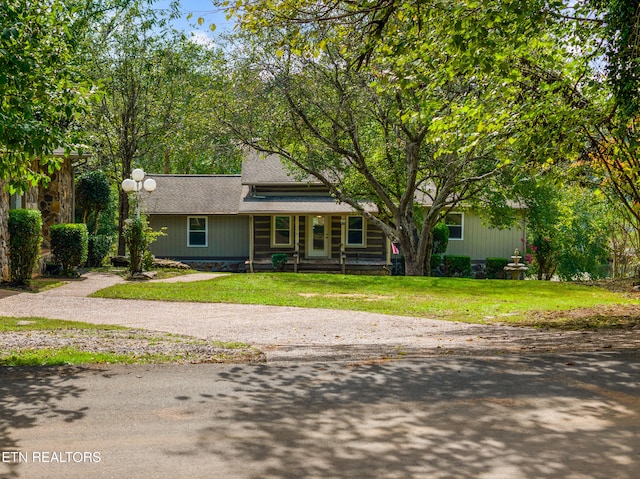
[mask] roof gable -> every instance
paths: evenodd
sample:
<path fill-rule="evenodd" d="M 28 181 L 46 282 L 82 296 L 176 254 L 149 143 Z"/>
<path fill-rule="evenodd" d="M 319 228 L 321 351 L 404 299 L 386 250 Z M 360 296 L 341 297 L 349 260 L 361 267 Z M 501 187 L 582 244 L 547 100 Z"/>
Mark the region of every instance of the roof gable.
<path fill-rule="evenodd" d="M 319 180 L 302 172 L 298 175 L 293 173 L 293 170 L 288 170 L 286 165 L 278 155 L 264 155 L 254 150 L 249 150 L 245 156 L 242 167 L 242 184 L 247 185 L 279 185 L 302 184 L 322 184 Z"/>

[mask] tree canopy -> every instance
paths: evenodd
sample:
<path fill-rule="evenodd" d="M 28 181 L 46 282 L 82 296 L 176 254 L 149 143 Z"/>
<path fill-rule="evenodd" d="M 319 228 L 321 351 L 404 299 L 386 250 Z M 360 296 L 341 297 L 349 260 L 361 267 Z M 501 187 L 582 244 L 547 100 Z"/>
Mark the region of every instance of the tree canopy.
<path fill-rule="evenodd" d="M 558 100 L 567 89 L 576 88 L 585 66 L 569 47 L 579 39 L 567 39 L 566 13 L 559 2 L 470 2 L 450 0 L 420 1 L 383 0 L 365 3 L 255 0 L 235 3 L 229 10 L 248 34 L 239 37 L 246 50 L 235 49 L 232 86 L 221 101 L 225 106 L 223 119 L 247 145 L 264 152 L 277 153 L 327 185 L 338 200 L 350 204 L 383 229 L 389 238 L 400 241 L 409 274 L 423 274 L 431 251 L 433 226 L 451 209 L 490 198 L 488 180 L 524 162 L 556 160 L 571 149 L 568 132 L 576 109 Z M 363 199 L 374 200 L 380 214 L 370 215 L 360 206 Z"/>
<path fill-rule="evenodd" d="M 86 7 L 92 6 L 85 2 L 57 0 L 6 0 L 0 9 L 0 179 L 10 180 L 11 187 L 23 189 L 30 183 L 35 183 L 52 172 L 58 161 L 50 155 L 57 147 L 73 147 L 75 130 L 72 126 L 74 122 L 85 109 L 91 92 L 91 86 L 81 74 L 76 54 L 86 33 Z"/>

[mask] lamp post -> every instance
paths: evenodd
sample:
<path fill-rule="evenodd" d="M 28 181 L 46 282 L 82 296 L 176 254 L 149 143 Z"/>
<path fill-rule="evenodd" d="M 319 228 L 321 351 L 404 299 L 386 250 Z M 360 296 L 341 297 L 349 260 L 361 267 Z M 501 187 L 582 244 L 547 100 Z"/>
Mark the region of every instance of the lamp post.
<path fill-rule="evenodd" d="M 124 179 L 121 185 L 124 192 L 127 193 L 136 192 L 136 216 L 138 220 L 140 217 L 140 195 L 143 190 L 150 193 L 156 189 L 156 181 L 151 178 L 144 179 L 145 177 L 145 173 L 142 169 L 136 168 L 131 173 L 131 178 Z"/>

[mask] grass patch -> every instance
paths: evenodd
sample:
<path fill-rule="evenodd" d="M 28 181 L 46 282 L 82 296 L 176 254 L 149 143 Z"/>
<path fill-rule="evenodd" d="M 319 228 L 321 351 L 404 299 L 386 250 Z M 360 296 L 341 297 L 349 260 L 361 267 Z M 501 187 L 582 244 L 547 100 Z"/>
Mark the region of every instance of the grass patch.
<path fill-rule="evenodd" d="M 0 289 L 17 293 L 22 292 L 36 293 L 41 292 L 61 286 L 68 282 L 59 278 L 41 277 L 43 278 L 38 278 L 32 279 L 29 286 L 24 288 L 16 287 L 11 285 L 7 283 L 3 283 Z"/>
<path fill-rule="evenodd" d="M 596 311 L 581 309 L 566 311 L 544 311 L 528 315 L 530 317 L 517 324 L 523 326 L 529 326 L 543 329 L 572 330 L 572 331 L 581 330 L 585 331 L 606 329 L 611 330 L 632 330 L 640 327 L 640 309 L 637 307 L 621 305 L 619 306 L 610 306 L 602 310 Z"/>
<path fill-rule="evenodd" d="M 112 325 L 101 325 L 75 321 L 69 321 L 36 317 L 15 318 L 13 317 L 0 317 L 0 332 L 21 331 L 41 331 L 46 330 L 51 331 L 74 330 L 125 330 L 128 328 Z"/>
<path fill-rule="evenodd" d="M 66 321 L 32 317 L 22 318 L 0 317 L 0 366 L 52 366 L 86 364 L 118 364 L 181 363 L 260 362 L 263 358 L 261 352 L 244 343 L 233 342 L 209 341 L 186 336 L 142 330 L 138 330 L 112 325 L 95 325 L 82 322 Z M 1 334 L 5 334 L 9 339 L 3 342 Z"/>
<path fill-rule="evenodd" d="M 478 323 L 489 322 L 518 322 L 524 320 L 533 311 L 554 311 L 640 303 L 627 295 L 597 287 L 568 283 L 533 281 L 473 280 L 451 278 L 362 276 L 350 275 L 267 273 L 228 275 L 211 280 L 188 283 L 153 283 L 116 285 L 96 293 L 94 297 L 183 301 L 258 304 L 351 310 Z"/>
<path fill-rule="evenodd" d="M 0 357 L 0 366 L 53 366 L 87 364 L 144 364 L 153 362 L 168 361 L 169 358 L 158 355 L 140 356 L 84 351 L 76 349 L 72 347 L 65 347 L 54 349 L 45 348 L 39 349 L 23 349 L 16 351 L 11 351 Z"/>

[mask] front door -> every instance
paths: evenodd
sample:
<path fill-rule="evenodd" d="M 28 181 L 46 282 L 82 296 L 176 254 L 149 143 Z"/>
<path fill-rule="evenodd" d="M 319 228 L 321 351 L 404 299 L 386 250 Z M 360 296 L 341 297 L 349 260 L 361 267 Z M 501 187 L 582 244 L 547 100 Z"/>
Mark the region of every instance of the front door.
<path fill-rule="evenodd" d="M 307 238 L 307 257 L 324 258 L 328 258 L 330 255 L 330 235 L 331 231 L 330 216 L 313 216 L 308 217 Z"/>

